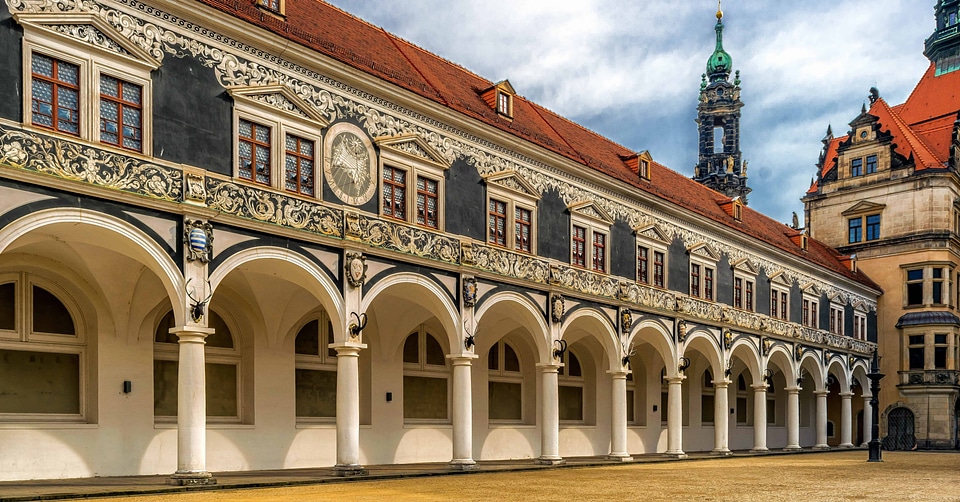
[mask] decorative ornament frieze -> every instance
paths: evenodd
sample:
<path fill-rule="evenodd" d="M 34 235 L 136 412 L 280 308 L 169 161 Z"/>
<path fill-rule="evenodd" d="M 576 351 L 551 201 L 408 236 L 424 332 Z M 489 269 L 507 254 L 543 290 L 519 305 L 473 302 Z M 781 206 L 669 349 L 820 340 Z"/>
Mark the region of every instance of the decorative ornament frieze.
<path fill-rule="evenodd" d="M 591 295 L 615 299 L 619 297 L 620 283 L 618 278 L 613 277 L 561 264 L 552 264 L 550 268 L 550 284 L 556 285 L 579 292 Z"/>
<path fill-rule="evenodd" d="M 685 314 L 709 321 L 719 322 L 723 320 L 723 306 L 720 304 L 700 300 L 687 296 L 677 296 L 676 309 L 677 313 Z"/>
<path fill-rule="evenodd" d="M 64 179 L 84 182 L 93 185 L 173 202 L 181 202 L 183 195 L 183 173 L 179 170 L 145 162 L 138 159 L 59 139 L 23 131 L 13 130 L 0 126 L 0 163 L 6 166 L 54 176 Z"/>
<path fill-rule="evenodd" d="M 473 267 L 505 276 L 542 284 L 546 284 L 550 273 L 548 261 L 531 256 L 513 252 L 500 248 L 477 243 L 473 243 L 469 249 L 469 255 L 464 254 L 464 264 L 471 263 Z"/>
<path fill-rule="evenodd" d="M 92 25 L 62 24 L 49 27 L 59 33 L 110 51 L 119 54 L 129 56 L 130 52 L 93 26 Z"/>
<path fill-rule="evenodd" d="M 359 237 L 361 241 L 374 246 L 420 257 L 429 258 L 458 265 L 461 254 L 460 247 L 460 240 L 440 233 L 430 232 L 420 228 L 399 224 L 362 215 L 358 215 Z"/>
<path fill-rule="evenodd" d="M 343 233 L 343 215 L 342 211 L 319 204 L 252 187 L 245 186 L 215 178 L 208 177 L 206 182 L 207 194 L 206 202 L 209 207 L 231 215 L 299 230 L 304 230 L 331 237 L 340 238 Z"/>

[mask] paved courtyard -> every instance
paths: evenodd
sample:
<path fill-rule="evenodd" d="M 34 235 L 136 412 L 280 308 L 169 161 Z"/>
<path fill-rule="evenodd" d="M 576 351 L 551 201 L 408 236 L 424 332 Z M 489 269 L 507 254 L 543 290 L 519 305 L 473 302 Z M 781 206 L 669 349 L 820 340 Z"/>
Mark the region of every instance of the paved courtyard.
<path fill-rule="evenodd" d="M 647 461 L 623 465 L 537 469 L 502 472 L 490 469 L 483 472 L 452 476 L 438 476 L 436 470 L 421 470 L 421 476 L 382 480 L 361 478 L 354 481 L 264 488 L 220 489 L 153 495 L 127 496 L 122 500 L 142 502 L 213 501 L 391 500 L 635 500 L 656 501 L 699 500 L 774 501 L 778 500 L 807 501 L 825 500 L 960 501 L 960 453 L 884 452 L 884 463 L 867 463 L 865 450 L 853 451 L 723 458 L 708 458 L 658 463 Z M 85 500 L 121 500 L 116 497 Z"/>

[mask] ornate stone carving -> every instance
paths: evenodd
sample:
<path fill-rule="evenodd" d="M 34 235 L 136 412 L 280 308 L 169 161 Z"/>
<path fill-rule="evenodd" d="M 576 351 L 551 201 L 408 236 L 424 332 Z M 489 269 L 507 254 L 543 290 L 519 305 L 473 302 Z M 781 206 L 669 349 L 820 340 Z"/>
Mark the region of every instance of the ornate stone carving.
<path fill-rule="evenodd" d="M 477 296 L 477 283 L 475 278 L 471 277 L 466 277 L 463 279 L 462 290 L 463 307 L 472 307 L 475 305 Z"/>
<path fill-rule="evenodd" d="M 359 215 L 360 239 L 371 245 L 416 256 L 428 258 L 455 264 L 460 262 L 460 240 L 440 233 L 430 232 L 423 229 L 368 217 L 364 215 Z"/>
<path fill-rule="evenodd" d="M 761 337 L 761 343 L 762 355 L 765 357 L 769 356 L 773 344 L 773 340 L 767 337 Z"/>
<path fill-rule="evenodd" d="M 358 253 L 347 252 L 345 256 L 344 266 L 346 279 L 351 286 L 355 288 L 361 287 L 366 282 L 366 273 L 368 269 L 365 258 L 362 254 Z"/>
<path fill-rule="evenodd" d="M 629 334 L 632 328 L 633 318 L 632 311 L 627 308 L 621 308 L 619 313 L 621 333 L 625 335 Z"/>
<path fill-rule="evenodd" d="M 619 279 L 612 277 L 560 264 L 552 264 L 551 269 L 551 284 L 557 285 L 580 292 L 592 295 L 616 299 L 620 290 Z"/>
<path fill-rule="evenodd" d="M 461 240 L 460 244 L 461 248 L 461 264 L 465 265 L 470 266 L 475 264 L 475 255 L 472 241 L 466 240 Z"/>
<path fill-rule="evenodd" d="M 360 240 L 362 232 L 360 222 L 360 216 L 358 213 L 351 211 L 344 211 L 344 218 L 345 224 L 344 233 L 346 238 L 353 240 Z"/>
<path fill-rule="evenodd" d="M 794 355 L 795 361 L 799 362 L 802 358 L 803 352 L 804 352 L 804 348 L 802 344 L 795 344 L 794 347 Z"/>
<path fill-rule="evenodd" d="M 57 32 L 91 44 L 109 51 L 124 55 L 130 55 L 130 52 L 118 44 L 95 27 L 91 25 L 63 24 L 61 25 L 50 26 Z"/>
<path fill-rule="evenodd" d="M 677 306 L 676 308 L 677 312 L 694 316 L 706 320 L 718 322 L 723 320 L 723 306 L 720 304 L 699 300 L 688 296 L 678 296 L 676 302 Z"/>
<path fill-rule="evenodd" d="M 723 321 L 747 329 L 756 330 L 761 330 L 761 318 L 758 314 L 724 306 L 722 309 Z"/>
<path fill-rule="evenodd" d="M 551 308 L 551 320 L 555 323 L 561 323 L 565 312 L 565 301 L 563 295 L 558 293 L 553 293 L 550 298 Z"/>
<path fill-rule="evenodd" d="M 732 348 L 734 337 L 729 329 L 725 329 L 723 333 L 724 349 L 729 350 Z"/>
<path fill-rule="evenodd" d="M 207 195 L 204 176 L 198 173 L 186 173 L 185 176 L 186 181 L 184 186 L 185 186 L 184 200 L 195 203 L 205 204 Z"/>
<path fill-rule="evenodd" d="M 676 335 L 678 343 L 682 343 L 686 341 L 687 333 L 686 321 L 682 319 L 676 320 Z"/>
<path fill-rule="evenodd" d="M 214 238 L 212 225 L 208 222 L 197 220 L 184 219 L 184 232 L 185 252 L 187 261 L 195 261 L 199 260 L 203 263 L 208 263 L 212 260 L 213 250 L 212 246 Z"/>
<path fill-rule="evenodd" d="M 472 246 L 472 261 L 474 267 L 501 275 L 543 284 L 547 283 L 549 272 L 549 267 L 546 261 L 532 256 L 514 253 L 504 249 L 474 242 Z"/>
<path fill-rule="evenodd" d="M 65 179 L 84 182 L 89 184 L 168 201 L 181 202 L 183 195 L 183 175 L 180 170 L 144 162 L 134 158 L 107 152 L 90 147 L 41 135 L 0 127 L 0 162 L 8 166 L 50 175 Z"/>
<path fill-rule="evenodd" d="M 304 118 L 310 119 L 311 117 L 305 113 L 295 104 L 280 93 L 270 93 L 266 94 L 251 94 L 249 97 L 255 100 L 282 111 L 294 114 Z"/>
<path fill-rule="evenodd" d="M 341 211 L 315 203 L 230 182 L 207 177 L 207 205 L 228 214 L 295 229 L 305 230 L 332 237 L 342 237 L 343 215 Z"/>

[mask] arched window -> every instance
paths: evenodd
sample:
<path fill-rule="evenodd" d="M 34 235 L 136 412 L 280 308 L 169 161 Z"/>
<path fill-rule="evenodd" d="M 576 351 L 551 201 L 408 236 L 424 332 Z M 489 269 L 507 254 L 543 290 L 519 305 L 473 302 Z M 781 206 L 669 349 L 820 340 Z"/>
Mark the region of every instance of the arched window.
<path fill-rule="evenodd" d="M 518 422 L 522 421 L 522 376 L 520 360 L 516 352 L 511 345 L 501 340 L 491 347 L 488 357 L 489 378 L 488 383 L 488 418 L 492 421 L 501 421 Z"/>
<path fill-rule="evenodd" d="M 703 375 L 703 379 L 701 383 L 701 424 L 712 425 L 715 421 L 715 390 L 713 382 L 713 376 L 710 370 L 706 370 Z"/>
<path fill-rule="evenodd" d="M 736 410 L 737 424 L 740 425 L 752 425 L 752 415 L 749 408 L 751 400 L 749 399 L 750 395 L 748 391 L 746 381 L 742 373 L 737 378 Z"/>
<path fill-rule="evenodd" d="M 239 422 L 241 418 L 240 366 L 240 356 L 231 330 L 224 318 L 212 309 L 208 309 L 208 326 L 216 331 L 206 338 L 205 351 L 206 414 L 208 422 Z M 177 413 L 179 343 L 177 335 L 168 332 L 175 326 L 175 318 L 171 309 L 160 321 L 155 332 L 154 355 L 154 412 L 156 421 L 169 422 L 175 421 Z"/>
<path fill-rule="evenodd" d="M 84 391 L 86 383 L 84 372 L 85 352 L 84 337 L 78 320 L 79 312 L 67 299 L 68 295 L 54 283 L 27 273 L 0 274 L 0 421 L 80 421 L 85 415 Z"/>
<path fill-rule="evenodd" d="M 405 420 L 419 421 L 449 421 L 449 401 L 448 397 L 449 381 L 449 371 L 446 365 L 445 353 L 439 341 L 422 325 L 405 339 L 403 350 L 403 415 Z"/>
<path fill-rule="evenodd" d="M 296 418 L 301 419 L 329 419 L 336 417 L 336 397 L 337 381 L 336 350 L 328 347 L 333 343 L 333 330 L 332 325 L 326 313 L 322 312 L 301 327 L 297 334 L 295 341 L 296 366 L 295 373 L 296 401 Z"/>
<path fill-rule="evenodd" d="M 558 379 L 559 383 L 559 417 L 560 421 L 580 422 L 584 421 L 584 384 L 583 371 L 579 359 L 572 351 L 568 350 L 564 353 L 563 360 L 564 366 L 560 367 Z"/>

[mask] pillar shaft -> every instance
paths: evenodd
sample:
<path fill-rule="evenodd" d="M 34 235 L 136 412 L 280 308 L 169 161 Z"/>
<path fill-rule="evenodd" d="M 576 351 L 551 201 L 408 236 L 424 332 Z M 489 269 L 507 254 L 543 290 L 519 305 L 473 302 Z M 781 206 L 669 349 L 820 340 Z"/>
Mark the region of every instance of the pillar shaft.
<path fill-rule="evenodd" d="M 682 448 L 682 389 L 681 384 L 686 377 L 682 376 L 667 377 L 668 387 L 668 408 L 667 412 L 668 432 L 668 448 L 665 454 L 672 456 L 687 456 Z"/>
<path fill-rule="evenodd" d="M 619 460 L 628 460 L 630 457 L 627 451 L 627 414 L 626 383 L 627 371 L 615 371 L 609 372 L 611 376 L 611 442 L 610 451 L 608 458 Z"/>
<path fill-rule="evenodd" d="M 829 392 L 827 390 L 814 392 L 816 399 L 816 442 L 815 449 L 829 449 L 827 442 L 827 397 Z"/>
<path fill-rule="evenodd" d="M 559 364 L 548 363 L 539 365 L 541 370 L 542 388 L 541 411 L 541 454 L 536 463 L 551 464 L 561 463 L 562 459 L 559 454 L 559 408 L 558 385 L 558 374 Z"/>
<path fill-rule="evenodd" d="M 337 351 L 337 393 L 336 397 L 337 457 L 335 472 L 339 475 L 349 475 L 366 473 L 360 463 L 359 433 L 360 423 L 359 366 L 359 352 L 367 345 L 336 343 L 329 346 Z"/>
<path fill-rule="evenodd" d="M 209 484 L 215 482 L 207 471 L 205 462 L 206 442 L 205 356 L 204 351 L 206 337 L 214 333 L 214 329 L 197 326 L 183 326 L 170 329 L 170 333 L 177 334 L 179 341 L 178 381 L 178 441 L 177 470 L 170 480 L 171 484 Z"/>
<path fill-rule="evenodd" d="M 799 437 L 800 410 L 799 407 L 799 397 L 800 387 L 789 387 L 786 389 L 787 395 L 787 414 L 786 418 L 787 426 L 787 444 L 784 450 L 800 450 Z"/>
<path fill-rule="evenodd" d="M 863 419 L 863 426 L 862 430 L 863 438 L 863 442 L 862 446 L 866 447 L 872 438 L 872 414 L 870 404 L 871 396 L 865 394 L 863 397 L 864 404 Z"/>
<path fill-rule="evenodd" d="M 473 444 L 472 431 L 472 361 L 478 356 L 470 354 L 461 356 L 447 356 L 451 359 L 453 366 L 453 407 L 452 411 L 453 431 L 453 457 L 450 465 L 455 468 L 468 469 L 475 467 L 476 463 L 473 458 L 472 449 Z"/>
<path fill-rule="evenodd" d="M 728 392 L 729 380 L 714 380 L 715 398 L 714 423 L 715 431 L 715 446 L 712 453 L 720 455 L 728 455 L 731 453 L 729 449 L 729 425 Z"/>
<path fill-rule="evenodd" d="M 853 393 L 847 392 L 840 394 L 841 398 L 841 415 L 840 434 L 841 442 L 839 446 L 842 448 L 853 448 L 852 439 L 852 399 Z"/>
<path fill-rule="evenodd" d="M 753 385 L 754 393 L 754 445 L 751 451 L 758 452 L 769 451 L 766 444 L 767 430 L 767 386 L 765 382 L 761 384 Z"/>

